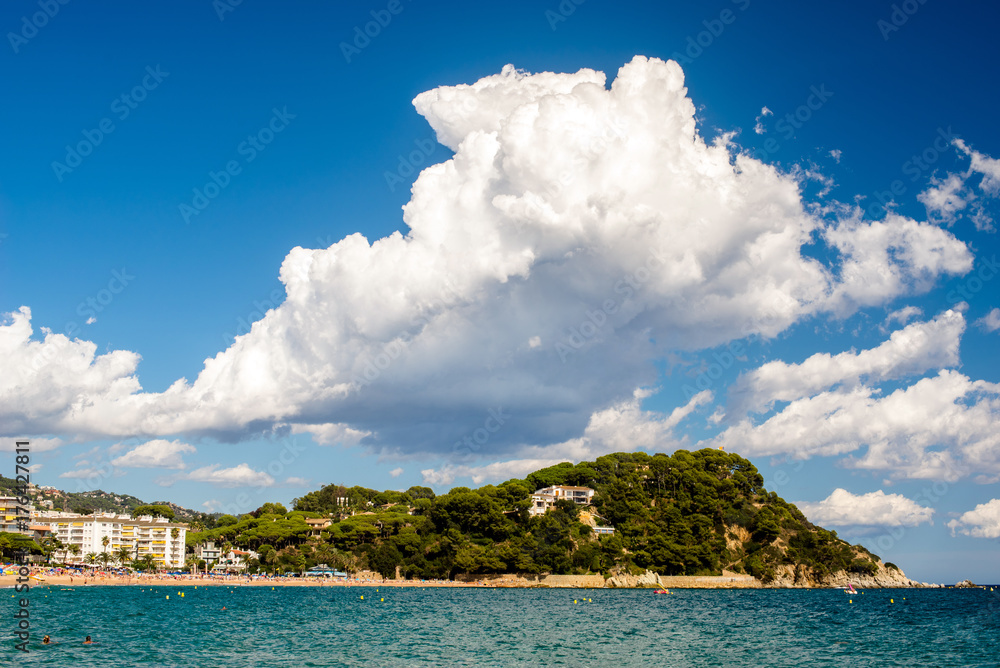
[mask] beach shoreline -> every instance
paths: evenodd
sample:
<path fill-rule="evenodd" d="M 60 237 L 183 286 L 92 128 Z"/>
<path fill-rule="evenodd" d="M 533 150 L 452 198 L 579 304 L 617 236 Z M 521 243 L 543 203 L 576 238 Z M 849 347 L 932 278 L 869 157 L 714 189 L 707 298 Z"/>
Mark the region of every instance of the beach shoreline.
<path fill-rule="evenodd" d="M 474 580 L 401 580 L 370 578 L 267 577 L 186 575 L 166 576 L 120 576 L 112 574 L 100 575 L 41 574 L 41 580 L 32 578 L 30 584 L 31 589 L 46 587 L 69 588 L 98 586 L 179 587 L 269 587 L 335 587 L 498 588 L 523 589 L 537 588 L 550 589 L 653 589 L 655 585 L 643 585 L 620 587 L 600 585 L 593 576 L 572 576 L 581 580 L 556 583 L 524 582 L 522 578 L 507 576 L 486 577 Z M 733 581 L 719 577 L 672 576 L 663 578 L 666 589 L 785 589 L 790 587 L 766 587 L 757 582 Z M 0 575 L 0 588 L 11 588 L 19 583 L 17 575 Z M 838 587 L 793 587 L 797 589 L 832 589 Z M 883 588 L 866 586 L 867 589 Z"/>

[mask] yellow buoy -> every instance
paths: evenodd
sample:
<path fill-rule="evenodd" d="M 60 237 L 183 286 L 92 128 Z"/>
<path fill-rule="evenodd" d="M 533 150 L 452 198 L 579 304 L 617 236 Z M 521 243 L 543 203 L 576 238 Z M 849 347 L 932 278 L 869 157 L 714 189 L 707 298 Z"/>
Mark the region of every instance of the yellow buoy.
<path fill-rule="evenodd" d="M 180 594 L 181 597 L 184 597 L 185 595 L 182 591 Z"/>
<path fill-rule="evenodd" d="M 853 603 L 853 600 L 851 599 L 850 598 L 849 603 Z"/>
<path fill-rule="evenodd" d="M 362 601 L 364 598 L 364 597 L 362 594 L 360 598 L 361 598 Z"/>
<path fill-rule="evenodd" d="M 894 603 L 894 599 L 891 598 L 890 601 L 890 603 Z"/>
<path fill-rule="evenodd" d="M 574 603 L 575 604 L 577 604 L 577 600 L 575 598 Z"/>
<path fill-rule="evenodd" d="M 380 601 L 384 602 L 384 598 L 383 596 L 380 600 Z"/>
<path fill-rule="evenodd" d="M 166 595 L 166 599 L 169 600 L 170 597 L 168 596 L 170 595 Z"/>

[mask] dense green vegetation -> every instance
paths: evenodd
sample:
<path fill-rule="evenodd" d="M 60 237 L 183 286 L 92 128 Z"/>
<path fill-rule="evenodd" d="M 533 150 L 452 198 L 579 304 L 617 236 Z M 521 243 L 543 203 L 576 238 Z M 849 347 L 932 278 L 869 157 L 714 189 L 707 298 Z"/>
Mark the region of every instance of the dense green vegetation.
<path fill-rule="evenodd" d="M 763 487 L 763 479 L 754 466 L 740 456 L 709 449 L 692 452 L 681 450 L 672 454 L 618 453 L 575 465 L 566 463 L 531 473 L 527 478 L 474 489 L 459 487 L 438 497 L 427 487 L 414 487 L 402 492 L 330 485 L 297 499 L 291 513 L 278 504 L 266 504 L 250 515 L 203 518 L 188 536 L 189 547 L 207 539 L 260 551 L 263 570 L 298 571 L 320 563 L 352 570 L 368 568 L 389 577 L 440 578 L 499 572 L 606 573 L 621 569 L 641 571 L 647 568 L 663 574 L 718 574 L 725 568 L 771 581 L 778 566 L 792 565 L 800 577 L 819 577 L 842 570 L 860 573 L 875 573 L 877 559 L 863 548 L 846 544 L 833 533 L 810 524 L 798 509 Z M 563 501 L 543 516 L 528 516 L 531 492 L 550 485 L 582 485 L 597 490 L 591 509 Z M 589 523 L 580 520 L 583 510 L 599 525 L 615 526 L 615 536 L 595 536 Z M 315 537 L 305 518 L 330 518 L 332 523 Z"/>

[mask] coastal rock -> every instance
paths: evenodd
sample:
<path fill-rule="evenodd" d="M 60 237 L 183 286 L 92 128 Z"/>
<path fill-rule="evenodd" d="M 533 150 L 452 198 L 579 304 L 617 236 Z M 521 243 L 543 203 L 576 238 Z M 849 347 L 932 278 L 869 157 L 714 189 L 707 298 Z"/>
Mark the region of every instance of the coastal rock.
<path fill-rule="evenodd" d="M 925 587 L 929 585 L 908 579 L 902 571 L 894 567 L 887 567 L 880 559 L 875 573 L 870 575 L 848 572 L 843 570 L 835 572 L 824 577 L 816 577 L 804 569 L 787 566 L 776 569 L 775 580 L 763 586 L 775 588 L 812 588 L 845 587 L 850 584 L 858 588 L 902 588 Z"/>
<path fill-rule="evenodd" d="M 954 588 L 975 588 L 978 586 L 969 580 L 967 579 L 956 584 Z"/>
<path fill-rule="evenodd" d="M 613 575 L 606 580 L 605 586 L 609 588 L 634 588 L 663 587 L 659 574 L 647 569 L 643 574 L 637 576 L 626 573 L 622 573 Z"/>

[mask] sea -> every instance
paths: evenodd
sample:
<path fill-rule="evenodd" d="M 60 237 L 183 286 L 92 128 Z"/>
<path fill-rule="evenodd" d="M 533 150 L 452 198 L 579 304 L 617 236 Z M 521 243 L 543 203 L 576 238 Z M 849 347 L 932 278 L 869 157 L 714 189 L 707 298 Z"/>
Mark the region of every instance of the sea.
<path fill-rule="evenodd" d="M 38 586 L 28 592 L 30 635 L 27 654 L 15 649 L 20 594 L 4 598 L 2 665 L 80 667 L 135 666 L 189 667 L 434 666 L 776 666 L 935 666 L 1000 666 L 1000 589 L 880 589 L 847 594 L 839 590 L 680 590 L 658 595 L 651 590 L 344 587 L 282 587 L 218 586 L 184 587 Z M 46 633 L 56 644 L 41 644 Z M 81 644 L 88 634 L 95 644 Z"/>

